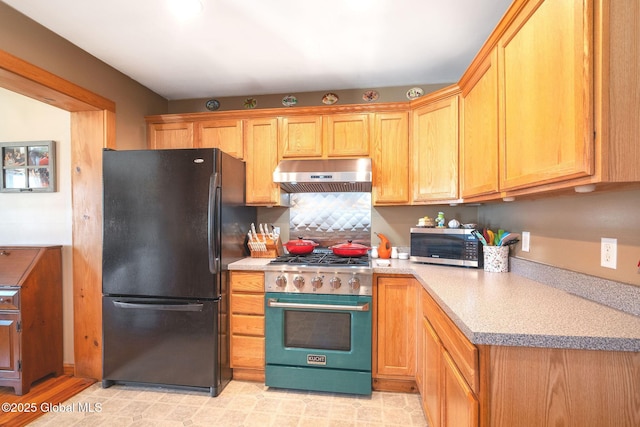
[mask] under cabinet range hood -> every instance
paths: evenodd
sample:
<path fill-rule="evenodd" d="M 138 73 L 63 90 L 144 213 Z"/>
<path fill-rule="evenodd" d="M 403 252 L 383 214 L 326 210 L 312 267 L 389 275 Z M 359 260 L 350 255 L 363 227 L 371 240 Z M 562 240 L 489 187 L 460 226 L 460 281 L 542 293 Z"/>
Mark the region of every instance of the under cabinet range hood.
<path fill-rule="evenodd" d="M 273 181 L 279 184 L 283 191 L 290 193 L 352 192 L 370 192 L 372 188 L 372 171 L 370 158 L 362 158 L 360 159 L 283 160 L 278 165 L 273 174 Z"/>

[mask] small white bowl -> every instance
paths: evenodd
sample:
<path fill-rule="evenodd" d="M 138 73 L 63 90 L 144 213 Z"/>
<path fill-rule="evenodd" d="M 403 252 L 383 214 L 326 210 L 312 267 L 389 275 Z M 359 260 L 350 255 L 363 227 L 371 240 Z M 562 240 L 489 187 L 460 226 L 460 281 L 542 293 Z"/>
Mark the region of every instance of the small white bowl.
<path fill-rule="evenodd" d="M 402 252 L 398 254 L 398 259 L 403 260 L 408 260 L 409 258 L 409 254 L 410 253 Z"/>
<path fill-rule="evenodd" d="M 376 265 L 380 267 L 386 267 L 390 266 L 390 260 L 386 259 L 380 259 L 376 260 Z"/>

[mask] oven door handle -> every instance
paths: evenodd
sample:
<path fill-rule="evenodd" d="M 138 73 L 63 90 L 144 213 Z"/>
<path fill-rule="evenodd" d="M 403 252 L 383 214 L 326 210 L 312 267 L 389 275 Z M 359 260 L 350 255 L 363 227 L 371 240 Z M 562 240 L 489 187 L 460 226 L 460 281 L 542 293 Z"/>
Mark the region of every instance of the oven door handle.
<path fill-rule="evenodd" d="M 364 312 L 369 311 L 369 303 L 360 303 L 354 306 L 350 305 L 319 304 L 297 303 L 281 302 L 274 298 L 268 298 L 268 307 L 279 308 L 304 309 L 316 309 L 336 311 L 351 311 Z"/>

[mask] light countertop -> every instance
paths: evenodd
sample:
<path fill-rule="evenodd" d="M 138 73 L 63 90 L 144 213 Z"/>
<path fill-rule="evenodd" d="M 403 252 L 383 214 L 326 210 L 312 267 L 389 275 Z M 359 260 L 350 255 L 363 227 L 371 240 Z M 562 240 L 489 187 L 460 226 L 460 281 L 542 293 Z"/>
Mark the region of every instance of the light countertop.
<path fill-rule="evenodd" d="M 413 275 L 434 298 L 472 343 L 476 344 L 625 351 L 640 351 L 640 317 L 629 314 L 512 273 L 493 273 L 478 269 L 433 265 L 393 259 L 389 267 L 374 266 L 374 274 Z M 230 270 L 260 271 L 271 259 L 247 258 L 229 265 Z"/>

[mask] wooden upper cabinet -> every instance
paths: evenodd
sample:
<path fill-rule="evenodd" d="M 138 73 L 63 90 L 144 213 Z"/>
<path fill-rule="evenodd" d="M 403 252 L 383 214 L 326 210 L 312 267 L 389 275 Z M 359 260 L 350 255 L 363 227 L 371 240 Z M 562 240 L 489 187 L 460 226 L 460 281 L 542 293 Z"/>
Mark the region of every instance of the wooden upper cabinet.
<path fill-rule="evenodd" d="M 593 54 L 591 1 L 537 1 L 528 1 L 498 42 L 500 113 L 502 124 L 500 128 L 500 190 L 509 190 L 586 176 L 594 173 L 593 94 Z"/>
<path fill-rule="evenodd" d="M 498 84 L 497 49 L 493 49 L 490 54 L 481 61 L 468 77 L 464 75 L 461 84 L 460 113 L 460 194 L 463 198 L 499 192 L 498 181 Z"/>
<path fill-rule="evenodd" d="M 326 153 L 328 157 L 357 157 L 361 156 L 365 157 L 370 155 L 370 114 L 365 113 L 361 114 L 336 114 L 323 116 L 323 136 L 326 148 Z"/>
<path fill-rule="evenodd" d="M 372 150 L 373 188 L 372 196 L 374 205 L 408 204 L 410 200 L 409 189 L 409 112 L 399 112 L 397 113 L 376 113 L 374 117 L 374 125 Z"/>
<path fill-rule="evenodd" d="M 285 158 L 308 157 L 321 157 L 323 153 L 322 126 L 322 116 L 311 115 L 313 116 L 302 116 L 280 117 L 280 157 Z"/>
<path fill-rule="evenodd" d="M 314 115 L 302 116 L 285 116 L 280 118 L 279 155 L 283 158 L 315 158 L 338 157 L 366 157 L 370 155 L 371 113 L 355 114 Z"/>
<path fill-rule="evenodd" d="M 421 203 L 435 201 L 456 199 L 458 195 L 458 97 L 456 93 L 436 101 L 427 103 L 413 111 L 413 131 L 411 140 L 413 161 L 413 171 L 412 175 L 413 187 L 413 202 Z"/>
<path fill-rule="evenodd" d="M 194 131 L 193 122 L 177 122 L 173 123 L 148 123 L 148 147 L 151 149 L 169 149 L 194 148 Z"/>
<path fill-rule="evenodd" d="M 243 119 L 225 119 L 221 120 L 211 120 L 195 122 L 195 142 L 194 146 L 198 148 L 219 148 L 224 152 L 240 159 L 244 159 L 243 123 Z"/>
<path fill-rule="evenodd" d="M 273 181 L 273 173 L 277 165 L 278 159 L 277 147 L 278 143 L 278 122 L 277 118 L 247 119 L 244 124 L 244 131 L 246 155 L 246 203 L 253 205 L 278 205 L 280 201 L 280 189 Z"/>
<path fill-rule="evenodd" d="M 605 3 L 605 30 L 601 31 L 595 30 L 597 45 L 596 50 L 602 50 L 607 53 L 597 56 L 603 63 L 600 69 L 596 66 L 596 76 L 600 78 L 596 87 L 601 95 L 600 103 L 596 100 L 598 107 L 595 125 L 602 150 L 598 172 L 603 180 L 611 182 L 640 182 L 640 145 L 637 137 L 640 133 L 640 98 L 638 94 L 640 90 L 640 10 L 640 1 L 624 2 L 610 1 Z"/>

